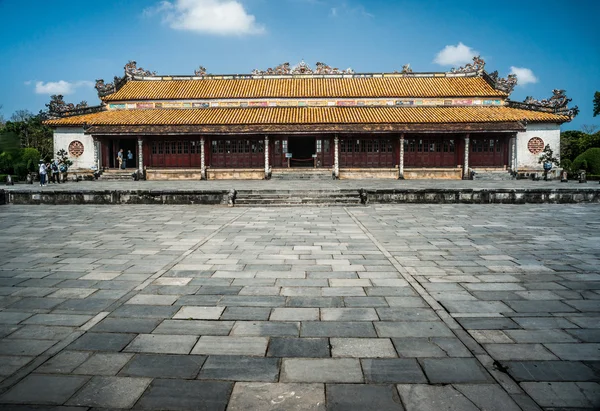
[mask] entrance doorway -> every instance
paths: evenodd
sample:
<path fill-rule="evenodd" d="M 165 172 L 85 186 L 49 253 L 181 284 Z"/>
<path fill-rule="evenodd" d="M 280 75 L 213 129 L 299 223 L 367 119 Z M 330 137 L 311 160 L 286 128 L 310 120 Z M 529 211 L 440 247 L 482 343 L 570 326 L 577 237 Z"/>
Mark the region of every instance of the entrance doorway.
<path fill-rule="evenodd" d="M 293 136 L 288 139 L 288 153 L 292 155 L 290 162 L 290 167 L 314 167 L 314 155 L 316 154 L 315 147 L 315 137 L 310 136 L 306 137 L 302 136 Z"/>
<path fill-rule="evenodd" d="M 114 167 L 118 166 L 116 163 L 116 158 L 120 149 L 123 149 L 123 157 L 127 168 L 137 168 L 137 157 L 136 152 L 137 144 L 137 140 L 133 139 L 121 139 L 113 145 L 114 149 L 114 158 L 115 163 Z M 133 155 L 133 159 L 128 161 L 128 153 L 130 150 Z"/>

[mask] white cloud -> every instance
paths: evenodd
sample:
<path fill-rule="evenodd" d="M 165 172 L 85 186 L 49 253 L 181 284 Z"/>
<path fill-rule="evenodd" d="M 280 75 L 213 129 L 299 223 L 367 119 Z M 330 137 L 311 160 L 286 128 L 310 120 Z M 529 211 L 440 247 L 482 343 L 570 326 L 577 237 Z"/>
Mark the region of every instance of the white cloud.
<path fill-rule="evenodd" d="M 163 21 L 173 29 L 220 35 L 260 34 L 265 32 L 264 26 L 256 23 L 255 16 L 248 14 L 241 3 L 236 0 L 174 0 L 170 1 L 163 1 L 153 8 L 144 10 L 144 15 L 149 16 L 157 14 L 162 15 Z"/>
<path fill-rule="evenodd" d="M 526 84 L 534 83 L 538 83 L 538 78 L 534 74 L 532 70 L 528 68 L 526 68 L 511 66 L 510 68 L 511 70 L 509 74 L 516 74 L 518 81 L 518 85 L 522 86 Z"/>
<path fill-rule="evenodd" d="M 330 16 L 334 18 L 340 17 L 341 15 L 348 16 L 358 15 L 369 18 L 374 18 L 375 16 L 367 11 L 361 4 L 355 7 L 350 6 L 346 3 L 343 3 L 338 6 L 330 8 Z"/>
<path fill-rule="evenodd" d="M 47 94 L 49 95 L 58 94 L 64 95 L 73 94 L 77 88 L 82 87 L 92 87 L 93 83 L 89 81 L 84 81 L 70 82 L 62 80 L 55 82 L 49 82 L 37 81 L 35 84 L 35 94 Z M 31 81 L 27 82 L 24 84 L 31 84 Z"/>
<path fill-rule="evenodd" d="M 446 66 L 453 65 L 460 65 L 473 62 L 473 57 L 479 55 L 479 53 L 470 47 L 467 46 L 460 42 L 456 46 L 448 45 L 437 54 L 433 62 L 442 65 Z"/>

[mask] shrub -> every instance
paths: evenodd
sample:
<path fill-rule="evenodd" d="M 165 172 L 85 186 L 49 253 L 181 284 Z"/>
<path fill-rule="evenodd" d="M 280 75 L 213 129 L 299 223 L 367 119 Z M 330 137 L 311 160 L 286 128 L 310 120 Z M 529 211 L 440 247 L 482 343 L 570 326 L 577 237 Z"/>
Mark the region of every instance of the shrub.
<path fill-rule="evenodd" d="M 41 158 L 40 152 L 34 148 L 26 148 L 22 150 L 21 160 L 26 166 L 27 170 L 32 172 L 37 170 L 40 158 Z"/>
<path fill-rule="evenodd" d="M 600 174 L 600 148 L 590 148 L 576 158 L 573 163 L 573 169 L 576 170 L 582 169 L 586 170 L 590 174 Z"/>
<path fill-rule="evenodd" d="M 22 162 L 15 163 L 13 167 L 14 167 L 14 172 L 16 176 L 20 179 L 21 179 L 25 178 L 29 171 L 26 163 Z"/>
<path fill-rule="evenodd" d="M 13 172 L 13 168 L 14 164 L 13 157 L 10 153 L 6 152 L 2 152 L 1 154 L 0 152 L 0 172 L 7 174 L 12 174 Z"/>

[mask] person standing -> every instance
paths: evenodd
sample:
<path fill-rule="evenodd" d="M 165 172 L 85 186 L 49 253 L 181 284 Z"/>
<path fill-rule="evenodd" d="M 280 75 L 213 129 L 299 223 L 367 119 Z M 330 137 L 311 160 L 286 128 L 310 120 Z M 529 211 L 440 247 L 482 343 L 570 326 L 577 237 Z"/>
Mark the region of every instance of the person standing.
<path fill-rule="evenodd" d="M 120 149 L 117 156 L 118 165 L 119 169 L 123 169 L 125 167 L 123 166 L 124 160 L 124 156 L 123 149 Z"/>
<path fill-rule="evenodd" d="M 40 160 L 39 163 L 40 187 L 41 186 L 42 187 L 47 185 L 46 180 L 47 173 L 47 169 L 46 164 L 42 161 L 44 160 Z"/>
<path fill-rule="evenodd" d="M 133 154 L 130 149 L 129 151 L 128 149 L 127 158 L 127 167 L 133 167 L 135 166 L 133 160 Z"/>
<path fill-rule="evenodd" d="M 50 167 L 52 174 L 52 182 L 55 183 L 60 183 L 60 173 L 59 169 L 58 160 L 52 159 L 51 164 L 50 162 Z"/>

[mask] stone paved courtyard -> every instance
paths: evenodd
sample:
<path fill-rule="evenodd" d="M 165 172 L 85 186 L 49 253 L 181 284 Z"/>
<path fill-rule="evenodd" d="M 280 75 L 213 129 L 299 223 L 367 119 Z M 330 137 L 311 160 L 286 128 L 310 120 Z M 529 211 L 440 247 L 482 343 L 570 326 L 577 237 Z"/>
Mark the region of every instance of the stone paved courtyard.
<path fill-rule="evenodd" d="M 312 208 L 237 208 L 198 206 L 0 206 L 0 408 L 20 410 L 35 404 L 62 406 L 61 410 L 99 408 L 239 410 L 479 410 L 600 409 L 600 205 L 584 205 L 412 205 Z"/>

